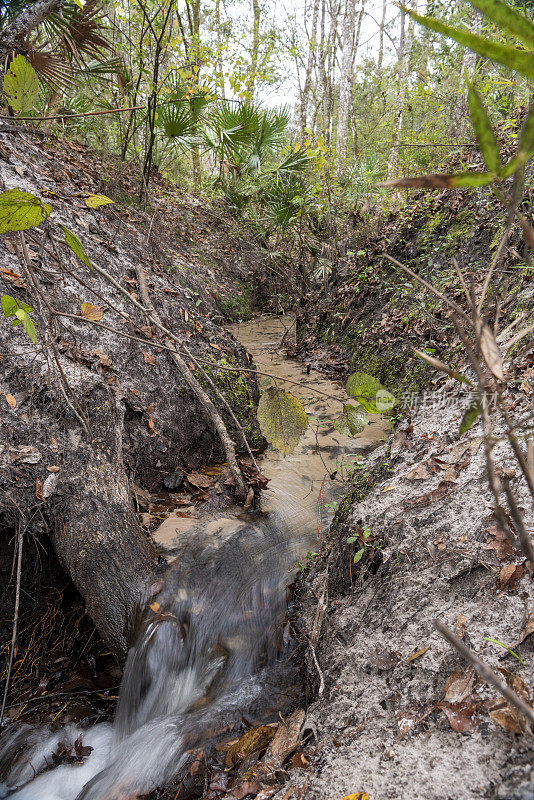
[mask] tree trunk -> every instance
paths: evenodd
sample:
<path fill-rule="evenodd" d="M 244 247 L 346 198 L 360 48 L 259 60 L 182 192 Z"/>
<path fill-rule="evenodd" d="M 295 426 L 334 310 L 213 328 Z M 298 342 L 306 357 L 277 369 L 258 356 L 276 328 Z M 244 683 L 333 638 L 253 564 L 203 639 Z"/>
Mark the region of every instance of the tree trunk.
<path fill-rule="evenodd" d="M 312 74 L 315 58 L 318 19 L 319 15 L 319 0 L 314 0 L 312 19 L 311 34 L 309 37 L 309 43 L 308 56 L 305 75 L 304 87 L 301 94 L 300 103 L 300 132 L 303 137 L 308 121 L 308 113 L 312 80 Z"/>
<path fill-rule="evenodd" d="M 154 552 L 136 517 L 123 461 L 124 406 L 112 390 L 99 386 L 85 398 L 85 410 L 91 426 L 92 438 L 77 437 L 78 445 L 69 452 L 68 477 L 61 490 L 64 499 L 55 503 L 57 513 L 52 512 L 54 547 L 60 561 L 85 600 L 87 610 L 103 637 L 120 660 L 125 657 L 133 633 L 132 624 L 135 620 L 135 610 L 141 607 L 148 596 L 155 565 Z"/>
<path fill-rule="evenodd" d="M 338 110 L 337 135 L 337 150 L 339 162 L 339 168 L 342 169 L 347 156 L 347 145 L 352 89 L 352 72 L 355 24 L 355 16 L 356 0 L 345 0 L 342 36 L 342 56 L 340 80 L 340 90 Z"/>
<path fill-rule="evenodd" d="M 0 34 L 0 57 L 4 57 L 9 52 L 17 49 L 22 41 L 40 24 L 45 20 L 47 16 L 61 7 L 62 0 L 37 0 L 37 2 L 20 12 L 6 27 Z"/>
<path fill-rule="evenodd" d="M 400 137 L 402 132 L 405 100 L 409 67 L 409 63 L 413 40 L 413 24 L 409 25 L 407 35 L 405 28 L 405 12 L 401 10 L 401 26 L 399 44 L 399 53 L 397 69 L 397 95 L 395 108 L 390 159 L 388 165 L 388 178 L 391 179 L 396 176 L 399 154 Z M 411 5 L 412 10 L 417 11 L 417 0 L 412 0 Z"/>
<path fill-rule="evenodd" d="M 250 97 L 251 102 L 254 101 L 256 73 L 258 64 L 260 37 L 260 22 L 261 8 L 259 0 L 252 0 L 253 20 L 253 34 L 251 56 L 250 76 L 247 87 Z"/>
<path fill-rule="evenodd" d="M 379 31 L 379 51 L 377 63 L 377 72 L 380 79 L 381 79 L 383 66 L 384 46 L 385 23 L 386 19 L 387 9 L 387 0 L 383 0 L 382 14 Z"/>

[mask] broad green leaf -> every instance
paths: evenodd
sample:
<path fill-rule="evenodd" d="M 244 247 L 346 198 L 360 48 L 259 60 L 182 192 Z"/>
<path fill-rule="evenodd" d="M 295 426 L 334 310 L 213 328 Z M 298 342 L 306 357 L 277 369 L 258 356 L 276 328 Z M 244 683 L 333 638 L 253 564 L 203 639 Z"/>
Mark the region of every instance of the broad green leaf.
<path fill-rule="evenodd" d="M 19 307 L 18 303 L 14 298 L 8 295 L 2 295 L 1 300 L 1 304 L 3 312 L 5 317 L 9 317 L 14 315 Z"/>
<path fill-rule="evenodd" d="M 460 44 L 469 48 L 480 55 L 504 65 L 524 75 L 529 78 L 534 79 L 534 53 L 509 47 L 464 30 L 454 28 L 434 18 L 423 16 L 405 7 L 401 6 L 415 21 L 432 30 L 453 39 Z"/>
<path fill-rule="evenodd" d="M 27 312 L 21 308 L 16 311 L 15 315 L 21 322 L 27 334 L 33 343 L 35 344 L 37 339 L 35 327 L 33 322 L 31 318 Z"/>
<path fill-rule="evenodd" d="M 480 96 L 470 81 L 466 79 L 468 90 L 468 100 L 471 117 L 480 149 L 488 170 L 494 173 L 499 173 L 501 166 L 500 149 L 487 112 L 484 106 Z"/>
<path fill-rule="evenodd" d="M 459 434 L 462 435 L 467 432 L 477 419 L 481 412 L 479 404 L 477 400 L 474 400 L 469 406 L 466 411 L 463 417 L 460 425 Z"/>
<path fill-rule="evenodd" d="M 470 0 L 471 5 L 483 13 L 504 30 L 512 34 L 522 41 L 530 48 L 534 50 L 534 23 L 526 16 L 513 9 L 509 3 L 502 0 Z"/>
<path fill-rule="evenodd" d="M 10 190 L 0 193 L 0 234 L 15 231 L 23 231 L 38 225 L 52 213 L 52 207 L 44 203 L 36 196 L 15 188 Z"/>
<path fill-rule="evenodd" d="M 106 196 L 102 195 L 91 195 L 85 198 L 85 202 L 88 207 L 92 209 L 95 209 L 103 205 L 112 204 L 115 202 Z"/>
<path fill-rule="evenodd" d="M 409 178 L 395 179 L 377 184 L 382 187 L 438 189 L 449 188 L 467 188 L 483 186 L 492 182 L 495 177 L 493 173 L 489 172 L 463 172 L 465 173 L 447 174 L 431 174 Z"/>
<path fill-rule="evenodd" d="M 18 114 L 25 113 L 31 110 L 38 98 L 39 84 L 37 74 L 32 66 L 23 55 L 17 55 L 12 61 L 4 78 L 3 83 L 3 90 L 7 100 L 12 109 Z"/>
<path fill-rule="evenodd" d="M 67 244 L 81 261 L 92 270 L 93 270 L 91 262 L 85 252 L 80 241 L 76 235 L 62 224 L 61 227 L 64 233 L 65 241 Z"/>
<path fill-rule="evenodd" d="M 365 373 L 357 372 L 349 376 L 346 386 L 347 394 L 358 401 L 368 413 L 380 413 L 376 403 L 377 392 L 385 388 L 375 378 Z"/>
<path fill-rule="evenodd" d="M 296 447 L 308 424 L 307 415 L 300 401 L 290 393 L 282 391 L 272 385 L 261 396 L 258 406 L 257 415 L 261 430 L 268 442 L 284 456 L 290 454 Z"/>
<path fill-rule="evenodd" d="M 355 437 L 363 431 L 367 424 L 369 419 L 369 415 L 362 406 L 356 406 L 349 404 L 344 404 L 343 409 L 343 414 L 334 421 L 334 426 L 341 434 L 351 437 Z"/>

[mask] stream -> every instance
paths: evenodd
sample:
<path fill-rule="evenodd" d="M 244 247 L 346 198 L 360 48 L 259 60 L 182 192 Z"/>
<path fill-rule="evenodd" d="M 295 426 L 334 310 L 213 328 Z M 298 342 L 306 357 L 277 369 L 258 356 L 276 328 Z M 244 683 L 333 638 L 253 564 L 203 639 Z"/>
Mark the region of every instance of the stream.
<path fill-rule="evenodd" d="M 101 723 L 85 730 L 74 724 L 56 730 L 11 725 L 0 739 L 0 769 L 6 783 L 0 783 L 0 797 L 11 795 L 21 800 L 132 800 L 170 782 L 179 771 L 188 767 L 201 747 L 207 752 L 223 737 L 242 728 L 242 719 L 262 721 L 288 711 L 296 702 L 294 645 L 287 616 L 288 586 L 293 582 L 299 563 L 321 546 L 346 472 L 360 468 L 366 451 L 375 447 L 388 431 L 385 420 L 375 417 L 359 437 L 347 438 L 332 426 L 345 396 L 343 389 L 285 354 L 295 338 L 295 318 L 290 315 L 282 317 L 266 316 L 229 328 L 252 356 L 258 370 L 274 376 L 279 386 L 293 393 L 303 402 L 311 424 L 294 452 L 284 459 L 270 448 L 261 459 L 260 467 L 270 482 L 263 495 L 261 512 L 248 513 L 235 509 L 188 518 L 171 513 L 152 536 L 169 564 L 160 589 L 138 621 L 136 643 L 127 657 L 114 724 Z M 84 763 L 57 763 L 54 757 L 60 743 L 72 749 Z"/>

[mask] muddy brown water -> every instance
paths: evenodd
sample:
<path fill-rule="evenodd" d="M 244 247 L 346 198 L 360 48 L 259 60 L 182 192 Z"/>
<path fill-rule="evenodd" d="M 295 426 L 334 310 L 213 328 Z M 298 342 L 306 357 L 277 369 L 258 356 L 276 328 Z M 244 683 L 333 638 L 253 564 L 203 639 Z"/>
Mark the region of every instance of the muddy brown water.
<path fill-rule="evenodd" d="M 294 316 L 264 317 L 230 328 L 252 356 L 258 370 L 274 376 L 279 386 L 291 390 L 303 403 L 311 424 L 294 452 L 285 459 L 270 448 L 261 459 L 261 467 L 270 482 L 264 495 L 262 512 L 250 514 L 236 508 L 190 520 L 171 514 L 152 535 L 169 564 L 160 593 L 153 598 L 141 621 L 137 641 L 128 654 L 114 724 L 103 724 L 84 730 L 73 724 L 59 730 L 29 728 L 8 730 L 0 741 L 0 768 L 10 766 L 4 784 L 0 784 L 0 798 L 12 794 L 19 800 L 132 800 L 170 782 L 180 770 L 187 770 L 194 748 L 208 749 L 225 732 L 239 730 L 243 718 L 257 720 L 275 717 L 295 705 L 297 693 L 287 613 L 287 587 L 292 582 L 298 562 L 323 539 L 337 494 L 343 488 L 338 478 L 361 465 L 363 454 L 387 435 L 386 421 L 376 417 L 356 439 L 343 436 L 334 428 L 333 419 L 340 414 L 345 396 L 343 388 L 313 372 L 309 376 L 301 363 L 285 356 L 295 336 Z M 50 771 L 59 742 L 71 748 L 80 737 L 84 747 L 93 748 L 81 767 L 63 763 Z M 23 754 L 13 763 L 12 754 L 17 749 Z"/>
<path fill-rule="evenodd" d="M 304 404 L 310 425 L 293 453 L 286 457 L 269 447 L 259 460 L 259 466 L 270 482 L 262 497 L 262 509 L 277 529 L 294 542 L 296 553 L 306 545 L 311 549 L 327 530 L 338 498 L 345 492 L 344 482 L 352 472 L 365 466 L 365 454 L 384 440 L 390 430 L 387 421 L 378 415 L 371 415 L 370 422 L 361 434 L 353 438 L 345 436 L 335 429 L 333 422 L 340 414 L 347 397 L 343 387 L 314 370 L 307 374 L 306 365 L 294 358 L 287 358 L 287 349 L 296 342 L 296 320 L 293 314 L 283 316 L 265 315 L 250 321 L 229 326 L 230 331 L 252 356 L 257 369 L 260 388 L 272 382 L 267 376 L 274 376 L 279 388 L 291 392 Z M 178 556 L 188 538 L 187 533 L 199 529 L 196 521 L 171 515 L 153 534 L 155 541 L 169 554 Z M 221 518 L 210 524 L 211 535 L 222 526 L 231 531 L 235 517 Z"/>

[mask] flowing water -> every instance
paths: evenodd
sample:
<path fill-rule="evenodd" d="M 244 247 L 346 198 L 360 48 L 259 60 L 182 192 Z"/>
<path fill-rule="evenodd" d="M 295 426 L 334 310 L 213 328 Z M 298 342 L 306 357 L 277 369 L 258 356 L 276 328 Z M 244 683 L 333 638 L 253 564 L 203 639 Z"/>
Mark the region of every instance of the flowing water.
<path fill-rule="evenodd" d="M 358 466 L 364 452 L 377 444 L 386 432 L 384 420 L 374 419 L 359 437 L 351 439 L 337 432 L 331 421 L 340 413 L 344 392 L 338 385 L 304 369 L 303 364 L 285 357 L 286 348 L 294 339 L 294 318 L 265 317 L 232 327 L 232 331 L 252 355 L 258 370 L 275 376 L 280 387 L 293 392 L 304 404 L 311 424 L 295 451 L 284 459 L 270 449 L 262 459 L 261 468 L 270 481 L 259 512 L 249 514 L 237 509 L 188 520 L 171 514 L 153 535 L 169 565 L 160 591 L 141 618 L 136 643 L 128 655 L 114 723 L 97 725 L 85 731 L 71 724 L 58 730 L 10 726 L 0 739 L 0 767 L 6 783 L 0 785 L 0 797 L 12 794 L 19 800 L 131 800 L 169 782 L 202 748 L 206 749 L 242 724 L 242 716 L 256 721 L 283 712 L 295 702 L 293 661 L 287 621 L 287 588 L 306 553 L 317 548 L 326 531 L 341 476 Z M 84 746 L 89 754 L 83 764 L 52 767 L 59 742 L 71 748 Z"/>

